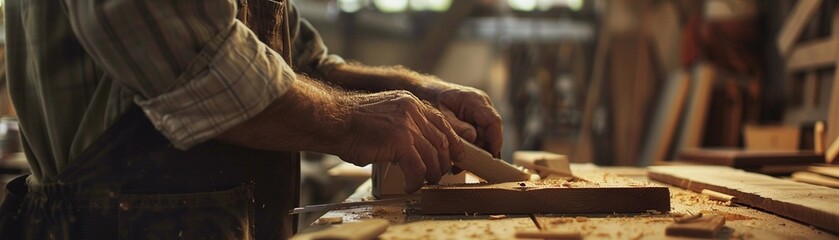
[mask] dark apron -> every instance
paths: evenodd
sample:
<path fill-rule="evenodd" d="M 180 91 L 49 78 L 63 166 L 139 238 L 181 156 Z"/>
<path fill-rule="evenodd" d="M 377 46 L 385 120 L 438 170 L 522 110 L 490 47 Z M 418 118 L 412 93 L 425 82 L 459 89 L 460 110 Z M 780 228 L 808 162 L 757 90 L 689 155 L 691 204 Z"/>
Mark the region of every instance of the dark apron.
<path fill-rule="evenodd" d="M 62 171 L 58 183 L 40 184 L 33 177 L 13 179 L 7 186 L 7 196 L 0 208 L 0 239 L 252 239 L 282 239 L 290 237 L 296 227 L 296 220 L 287 212 L 299 204 L 299 153 L 262 151 L 211 141 L 196 146 L 187 151 L 176 150 L 153 126 L 136 105 L 79 157 Z"/>

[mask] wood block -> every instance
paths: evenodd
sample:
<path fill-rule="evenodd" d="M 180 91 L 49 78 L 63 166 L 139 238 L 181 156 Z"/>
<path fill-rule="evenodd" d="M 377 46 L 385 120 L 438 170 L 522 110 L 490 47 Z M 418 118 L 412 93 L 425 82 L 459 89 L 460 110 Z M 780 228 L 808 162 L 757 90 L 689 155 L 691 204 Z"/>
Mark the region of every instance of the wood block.
<path fill-rule="evenodd" d="M 782 56 L 788 56 L 792 47 L 797 40 L 807 22 L 813 14 L 818 8 L 822 1 L 820 0 L 800 0 L 796 5 L 782 26 L 778 36 L 778 49 Z"/>
<path fill-rule="evenodd" d="M 493 184 L 468 184 L 441 186 L 425 186 L 421 192 L 421 214 L 462 214 L 466 213 L 495 214 L 576 213 L 609 213 L 620 212 L 631 213 L 644 212 L 651 210 L 666 212 L 670 210 L 669 188 L 625 179 L 612 176 L 608 177 L 587 177 L 587 179 L 598 179 L 596 183 L 583 180 L 550 179 L 533 182 L 524 182 L 524 186 L 514 182 Z"/>
<path fill-rule="evenodd" d="M 698 192 L 707 189 L 733 196 L 735 202 L 758 208 L 828 230 L 835 233 L 839 231 L 839 208 L 835 207 L 839 199 L 839 189 L 835 189 L 776 178 L 760 174 L 750 173 L 741 170 L 720 166 L 656 166 L 650 168 L 648 175 L 650 179 L 674 185 Z"/>
<path fill-rule="evenodd" d="M 823 186 L 835 188 L 839 188 L 839 179 L 814 173 L 806 172 L 797 172 L 792 175 L 792 179 L 796 181 Z"/>
<path fill-rule="evenodd" d="M 373 189 L 372 191 L 373 195 L 379 198 L 385 198 L 397 196 L 402 196 L 406 194 L 404 187 L 404 173 L 401 171 L 400 167 L 392 163 L 373 163 L 372 177 Z"/>
<path fill-rule="evenodd" d="M 715 215 L 706 215 L 694 220 L 681 223 L 676 223 L 669 225 L 666 229 L 666 235 L 669 236 L 685 237 L 698 238 L 713 238 L 722 228 L 725 224 L 725 219 L 723 216 Z"/>
<path fill-rule="evenodd" d="M 372 192 L 375 197 L 382 198 L 390 198 L 403 196 L 407 194 L 404 189 L 404 174 L 399 166 L 391 163 L 374 163 L 373 166 L 373 178 L 372 176 L 373 187 Z M 456 174 L 447 173 L 441 177 L 439 184 L 456 184 L 463 183 L 478 182 L 478 180 L 469 179 L 468 173 L 464 172 Z M 388 165 L 391 165 L 388 170 Z"/>
<path fill-rule="evenodd" d="M 513 153 L 514 163 L 518 165 L 534 171 L 539 174 L 542 179 L 548 178 L 549 176 L 562 177 L 573 177 L 570 167 L 569 159 L 566 156 L 542 151 L 517 151 Z"/>
<path fill-rule="evenodd" d="M 680 160 L 707 164 L 727 166 L 741 168 L 756 168 L 769 165 L 799 165 L 804 164 L 819 163 L 823 161 L 823 156 L 812 151 L 749 151 L 733 149 L 685 149 L 680 152 L 678 158 Z"/>
<path fill-rule="evenodd" d="M 333 228 L 329 228 L 318 232 L 303 234 L 290 238 L 293 240 L 323 240 L 327 239 L 334 240 L 362 240 L 375 239 L 387 230 L 389 222 L 388 220 L 380 219 L 370 219 L 351 223 L 343 224 Z"/>

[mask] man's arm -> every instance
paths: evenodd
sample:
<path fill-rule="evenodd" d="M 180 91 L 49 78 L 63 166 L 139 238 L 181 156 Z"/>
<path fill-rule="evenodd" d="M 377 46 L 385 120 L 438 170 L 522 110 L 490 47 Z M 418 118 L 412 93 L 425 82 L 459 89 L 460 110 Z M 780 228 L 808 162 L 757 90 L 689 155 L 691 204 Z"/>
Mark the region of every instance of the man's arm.
<path fill-rule="evenodd" d="M 488 96 L 483 91 L 473 88 L 445 82 L 432 76 L 420 74 L 402 67 L 372 67 L 355 64 L 342 64 L 334 67 L 326 77 L 326 81 L 346 89 L 373 92 L 396 90 L 407 90 L 421 99 L 429 102 L 440 110 L 455 130 L 460 136 L 492 153 L 495 157 L 499 157 L 502 143 L 502 132 L 501 117 L 494 108 Z"/>
<path fill-rule="evenodd" d="M 452 160 L 459 160 L 464 151 L 462 144 L 443 117 L 430 106 L 424 104 L 410 93 L 403 91 L 393 91 L 370 94 L 349 93 L 330 88 L 314 81 L 301 77 L 287 92 L 264 111 L 253 118 L 221 134 L 217 139 L 233 144 L 269 150 L 306 150 L 334 154 L 346 161 L 360 166 L 375 162 L 397 162 L 406 175 L 405 189 L 409 192 L 414 192 L 422 186 L 424 179 L 431 183 L 436 183 L 444 173 L 450 169 Z"/>
<path fill-rule="evenodd" d="M 296 75 L 278 54 L 259 41 L 255 34 L 235 18 L 237 12 L 235 1 L 221 0 L 63 0 L 63 4 L 76 37 L 85 50 L 116 84 L 135 94 L 135 103 L 140 106 L 154 126 L 179 149 L 187 149 L 194 145 L 213 138 L 229 128 L 239 124 L 259 113 L 285 92 L 292 84 Z"/>

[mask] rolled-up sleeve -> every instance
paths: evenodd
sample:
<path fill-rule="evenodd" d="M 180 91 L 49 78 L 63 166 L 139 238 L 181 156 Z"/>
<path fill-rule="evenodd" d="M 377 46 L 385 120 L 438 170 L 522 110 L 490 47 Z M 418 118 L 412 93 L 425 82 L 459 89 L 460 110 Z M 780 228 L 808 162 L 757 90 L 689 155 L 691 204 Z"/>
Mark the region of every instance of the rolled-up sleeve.
<path fill-rule="evenodd" d="M 144 111 L 155 127 L 179 149 L 187 149 L 194 145 L 215 137 L 226 130 L 249 119 L 262 111 L 290 87 L 296 76 L 292 70 L 279 55 L 264 44 L 245 26 L 235 18 L 236 8 L 234 1 L 222 0 L 65 0 L 74 30 L 85 49 L 114 81 L 136 93 L 135 101 Z"/>

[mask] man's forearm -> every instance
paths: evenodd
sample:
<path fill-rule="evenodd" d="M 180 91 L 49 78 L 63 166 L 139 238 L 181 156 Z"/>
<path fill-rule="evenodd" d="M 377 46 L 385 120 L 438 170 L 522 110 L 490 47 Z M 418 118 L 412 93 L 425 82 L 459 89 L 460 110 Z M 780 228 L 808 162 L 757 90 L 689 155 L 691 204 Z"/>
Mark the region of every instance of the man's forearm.
<path fill-rule="evenodd" d="M 338 150 L 333 148 L 338 145 L 340 132 L 348 128 L 347 118 L 349 114 L 349 110 L 354 103 L 351 97 L 346 97 L 347 93 L 342 91 L 330 88 L 307 78 L 299 77 L 289 90 L 259 114 L 251 119 L 222 133 L 217 139 L 229 143 L 248 147 L 269 150 L 314 151 L 335 154 Z"/>
<path fill-rule="evenodd" d="M 432 76 L 423 75 L 400 66 L 390 67 L 373 67 L 355 64 L 344 64 L 335 67 L 324 80 L 348 90 L 374 92 L 393 90 L 405 90 L 409 91 L 421 99 L 436 103 L 436 97 L 438 93 L 447 83 L 440 80 Z"/>

